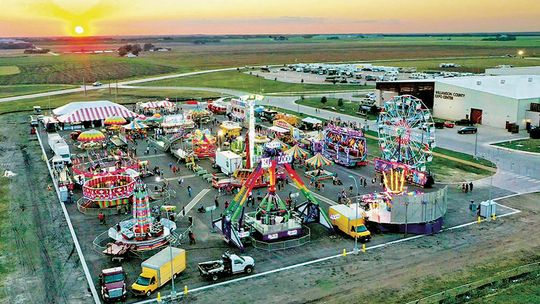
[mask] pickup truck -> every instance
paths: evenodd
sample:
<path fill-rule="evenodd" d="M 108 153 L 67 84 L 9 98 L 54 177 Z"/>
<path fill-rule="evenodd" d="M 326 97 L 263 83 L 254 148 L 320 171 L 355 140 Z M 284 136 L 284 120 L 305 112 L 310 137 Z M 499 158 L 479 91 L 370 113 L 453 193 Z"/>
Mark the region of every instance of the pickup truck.
<path fill-rule="evenodd" d="M 99 276 L 99 280 L 101 292 L 102 299 L 106 302 L 115 302 L 119 300 L 125 301 L 127 297 L 127 292 L 126 285 L 125 281 L 126 277 L 125 273 L 122 267 L 113 267 L 115 268 L 103 269 Z"/>
<path fill-rule="evenodd" d="M 210 278 L 214 281 L 217 281 L 219 277 L 223 276 L 227 276 L 240 273 L 244 273 L 249 274 L 253 272 L 255 262 L 253 258 L 248 256 L 240 256 L 226 252 L 222 256 L 221 260 L 217 260 L 200 263 L 198 264 L 198 268 L 201 275 L 205 277 Z"/>

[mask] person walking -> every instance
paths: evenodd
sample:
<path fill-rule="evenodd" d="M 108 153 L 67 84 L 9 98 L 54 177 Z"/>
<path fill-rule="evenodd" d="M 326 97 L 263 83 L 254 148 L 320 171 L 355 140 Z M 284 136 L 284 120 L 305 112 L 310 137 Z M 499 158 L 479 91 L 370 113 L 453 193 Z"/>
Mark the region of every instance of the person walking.
<path fill-rule="evenodd" d="M 194 233 L 190 230 L 188 234 L 189 236 L 190 241 L 190 245 L 195 245 L 196 243 L 196 241 Z"/>
<path fill-rule="evenodd" d="M 105 216 L 101 210 L 98 215 L 98 217 L 100 224 L 106 224 Z"/>
<path fill-rule="evenodd" d="M 472 180 L 469 184 L 469 191 L 472 192 L 473 190 L 473 184 Z"/>
<path fill-rule="evenodd" d="M 188 185 L 187 187 L 188 195 L 191 199 L 192 196 L 192 190 L 191 186 Z"/>
<path fill-rule="evenodd" d="M 218 197 L 216 194 L 214 201 L 216 209 L 219 208 L 219 204 Z"/>

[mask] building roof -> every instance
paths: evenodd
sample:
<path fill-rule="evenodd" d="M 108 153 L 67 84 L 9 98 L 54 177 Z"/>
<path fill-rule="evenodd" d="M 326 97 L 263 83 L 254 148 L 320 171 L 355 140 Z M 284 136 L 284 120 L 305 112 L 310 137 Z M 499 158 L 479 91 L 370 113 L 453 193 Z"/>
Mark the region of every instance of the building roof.
<path fill-rule="evenodd" d="M 485 74 L 488 75 L 540 75 L 540 66 L 529 66 L 525 67 L 507 67 L 489 68 L 485 70 Z"/>
<path fill-rule="evenodd" d="M 126 118 L 132 118 L 137 116 L 137 114 L 129 110 L 124 106 L 105 100 L 103 101 L 73 102 L 60 107 L 53 110 L 53 114 L 60 122 L 69 123 L 89 121 L 97 120 L 101 120 L 111 116 L 120 116 Z"/>
<path fill-rule="evenodd" d="M 447 78 L 436 78 L 435 83 L 442 83 L 457 86 L 464 88 L 507 97 L 518 99 L 540 98 L 540 76 L 534 75 L 506 75 L 502 76 L 476 76 Z"/>

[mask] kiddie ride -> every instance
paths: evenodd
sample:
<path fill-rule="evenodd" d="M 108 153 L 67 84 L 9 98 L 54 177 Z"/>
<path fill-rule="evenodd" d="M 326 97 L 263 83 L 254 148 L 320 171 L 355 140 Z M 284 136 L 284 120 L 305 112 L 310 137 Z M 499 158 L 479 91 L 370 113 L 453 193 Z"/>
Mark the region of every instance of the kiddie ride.
<path fill-rule="evenodd" d="M 366 164 L 367 150 L 366 140 L 362 131 L 359 131 L 348 128 L 340 127 L 332 125 L 328 125 L 324 132 L 323 155 L 331 159 L 336 163 L 348 167 L 353 167 Z"/>
<path fill-rule="evenodd" d="M 318 202 L 302 181 L 296 172 L 291 168 L 290 163 L 293 157 L 280 153 L 282 152 L 267 145 L 264 156 L 256 168 L 245 181 L 238 193 L 233 199 L 221 218 L 214 221 L 213 224 L 223 236 L 226 242 L 232 243 L 240 249 L 244 249 L 243 240 L 251 238 L 268 242 L 284 239 L 302 237 L 302 224 L 316 222 L 333 231 L 331 222 L 327 215 L 321 208 Z M 300 190 L 307 201 L 299 205 L 295 209 L 283 202 L 276 192 L 276 170 L 278 166 L 283 167 L 294 183 Z M 256 212 L 244 213 L 244 204 L 251 194 L 257 180 L 267 171 L 269 178 L 268 192 L 259 205 Z"/>
<path fill-rule="evenodd" d="M 152 250 L 167 244 L 172 231 L 176 229 L 176 223 L 166 218 L 156 218 L 152 216 L 149 204 L 149 196 L 145 185 L 139 183 L 136 187 L 132 198 L 133 206 L 133 217 L 120 222 L 114 227 L 109 228 L 108 232 L 108 236 L 116 242 L 109 243 L 103 253 L 114 256 L 121 255 L 122 251 L 126 249 L 137 251 L 143 251 Z"/>

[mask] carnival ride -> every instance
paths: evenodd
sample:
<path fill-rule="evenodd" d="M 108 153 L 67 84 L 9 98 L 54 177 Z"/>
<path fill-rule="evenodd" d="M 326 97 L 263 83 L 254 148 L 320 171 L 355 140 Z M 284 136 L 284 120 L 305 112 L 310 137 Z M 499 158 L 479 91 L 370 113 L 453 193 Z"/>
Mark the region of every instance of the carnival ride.
<path fill-rule="evenodd" d="M 85 210 L 89 208 L 105 208 L 116 207 L 129 204 L 129 200 L 133 193 L 136 183 L 135 179 L 128 175 L 106 175 L 102 176 L 97 176 L 90 179 L 85 182 L 82 187 L 83 197 L 83 201 L 81 202 L 79 207 L 83 207 Z"/>
<path fill-rule="evenodd" d="M 169 243 L 169 237 L 176 228 L 176 223 L 168 218 L 152 217 L 150 206 L 150 201 L 146 185 L 139 183 L 135 186 L 132 198 L 132 217 L 126 220 L 119 222 L 116 226 L 109 228 L 108 235 L 115 243 L 109 243 L 103 253 L 110 255 L 118 255 L 118 252 L 125 252 L 122 249 L 128 248 L 134 251 L 144 251 L 156 249 Z"/>
<path fill-rule="evenodd" d="M 133 170 L 139 172 L 142 176 L 146 176 L 150 174 L 148 170 L 148 161 L 141 161 L 125 153 L 121 153 L 121 155 L 115 155 L 94 153 L 87 156 L 81 156 L 73 159 L 73 165 L 71 168 L 76 181 L 81 185 L 87 180 L 98 176 L 111 175 L 120 175 L 129 170 Z"/>
<path fill-rule="evenodd" d="M 275 149 L 270 146 L 265 150 L 265 154 L 257 166 L 244 182 L 241 187 L 220 219 L 215 220 L 213 224 L 224 237 L 226 241 L 232 243 L 242 250 L 244 249 L 243 239 L 250 237 L 260 237 L 264 240 L 276 240 L 286 237 L 300 236 L 301 224 L 316 222 L 321 224 L 329 229 L 333 229 L 330 220 L 313 195 L 290 165 L 293 157 L 281 153 L 280 149 Z M 275 184 L 277 179 L 276 170 L 278 166 L 282 167 L 306 199 L 306 202 L 299 205 L 291 212 L 291 206 L 286 206 L 275 192 Z M 268 171 L 269 181 L 268 193 L 263 199 L 255 213 L 249 214 L 244 214 L 244 205 L 258 181 Z"/>
<path fill-rule="evenodd" d="M 366 140 L 362 131 L 354 130 L 349 128 L 332 125 L 328 125 L 323 132 L 324 135 L 322 151 L 323 155 L 329 158 L 338 164 L 348 167 L 352 167 L 366 165 L 367 151 L 367 147 Z"/>
<path fill-rule="evenodd" d="M 207 105 L 208 110 L 215 114 L 226 114 L 227 110 L 230 105 L 230 98 L 226 97 L 215 100 L 215 101 L 208 103 L 208 107 Z"/>
<path fill-rule="evenodd" d="M 406 170 L 406 180 L 412 183 L 423 186 L 431 186 L 433 179 L 428 175 L 426 165 L 433 160 L 432 150 L 435 146 L 435 129 L 432 117 L 430 112 L 420 99 L 409 95 L 402 95 L 386 101 L 377 121 L 378 127 L 378 139 L 382 157 L 375 160 L 375 167 L 377 171 L 382 172 L 399 168 Z"/>
<path fill-rule="evenodd" d="M 385 188 L 383 192 L 367 194 L 360 197 L 366 215 L 366 219 L 371 230 L 382 232 L 395 232 L 421 234 L 429 234 L 439 232 L 442 228 L 443 218 L 447 210 L 447 187 L 431 192 L 409 191 L 405 185 L 405 179 L 407 172 L 404 170 L 398 169 L 389 171 L 383 173 L 383 180 Z"/>

